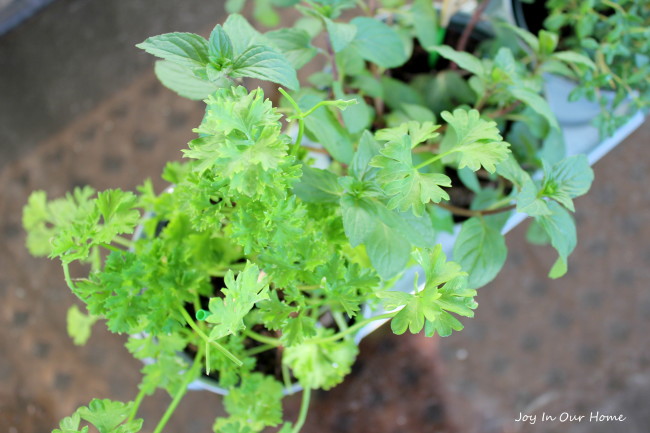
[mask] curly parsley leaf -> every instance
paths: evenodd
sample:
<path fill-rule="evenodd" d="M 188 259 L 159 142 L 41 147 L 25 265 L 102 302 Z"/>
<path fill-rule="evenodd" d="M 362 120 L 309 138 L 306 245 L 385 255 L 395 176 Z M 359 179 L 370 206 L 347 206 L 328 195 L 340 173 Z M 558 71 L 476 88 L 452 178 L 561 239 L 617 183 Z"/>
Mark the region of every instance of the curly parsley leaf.
<path fill-rule="evenodd" d="M 135 433 L 139 432 L 142 426 L 143 420 L 139 419 L 128 421 L 133 402 L 125 403 L 114 401 L 107 399 L 93 399 L 87 407 L 80 407 L 76 412 L 81 418 L 95 426 L 99 433 Z"/>
<path fill-rule="evenodd" d="M 358 353 L 358 346 L 352 340 L 330 341 L 314 343 L 307 340 L 301 344 L 286 348 L 282 362 L 290 367 L 302 386 L 306 388 L 317 389 L 321 388 L 327 390 L 339 384 L 347 374 L 351 371 L 351 367 Z M 333 329 L 318 328 L 316 339 L 333 335 Z"/>
<path fill-rule="evenodd" d="M 224 279 L 227 288 L 222 290 L 223 298 L 216 297 L 211 299 L 209 305 L 210 314 L 204 319 L 208 322 L 213 324 L 210 334 L 210 338 L 216 340 L 239 331 L 245 329 L 243 319 L 257 302 L 268 299 L 268 284 L 265 278 L 261 276 L 258 266 L 248 262 L 245 268 L 235 277 L 233 271 L 228 271 Z"/>
<path fill-rule="evenodd" d="M 80 429 L 80 415 L 77 413 L 75 413 L 69 417 L 66 417 L 61 420 L 59 424 L 59 428 L 52 431 L 52 433 L 88 433 L 89 426 L 85 426 Z"/>
<path fill-rule="evenodd" d="M 496 165 L 507 158 L 510 152 L 508 143 L 503 141 L 495 122 L 481 119 L 478 110 L 455 109 L 453 113 L 446 111 L 441 113 L 442 118 L 447 121 L 450 127 L 447 135 L 441 144 L 440 152 L 448 154 L 458 154 L 453 156 L 458 164 L 458 168 L 468 167 L 475 172 L 482 166 L 490 173 L 496 172 Z"/>
<path fill-rule="evenodd" d="M 451 180 L 446 175 L 438 173 L 422 173 L 415 167 L 413 163 L 411 150 L 422 137 L 418 136 L 413 140 L 408 134 L 387 143 L 384 148 L 380 150 L 380 155 L 376 156 L 371 160 L 370 165 L 379 168 L 377 179 L 386 193 L 390 198 L 387 204 L 389 209 L 398 209 L 403 212 L 412 208 L 414 214 L 419 216 L 423 214 L 425 205 L 431 201 L 436 203 L 442 200 L 448 200 L 449 196 L 441 187 L 451 187 Z"/>
<path fill-rule="evenodd" d="M 264 376 L 258 372 L 243 378 L 241 386 L 230 389 L 229 393 L 224 398 L 224 406 L 231 417 L 218 419 L 214 426 L 216 432 L 229 431 L 227 425 L 239 424 L 239 431 L 261 432 L 266 426 L 276 426 L 282 422 L 282 385 L 270 376 Z"/>

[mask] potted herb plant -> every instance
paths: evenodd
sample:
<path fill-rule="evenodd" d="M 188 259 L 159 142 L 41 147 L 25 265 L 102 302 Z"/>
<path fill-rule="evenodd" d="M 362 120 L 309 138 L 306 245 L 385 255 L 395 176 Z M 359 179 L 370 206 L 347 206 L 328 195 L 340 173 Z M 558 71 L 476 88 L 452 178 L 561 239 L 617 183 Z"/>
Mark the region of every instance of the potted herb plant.
<path fill-rule="evenodd" d="M 206 100 L 206 114 L 183 154 L 189 162 L 168 164 L 162 175 L 173 187 L 157 194 L 148 180 L 135 193 L 116 190 L 96 192 L 90 187 L 78 188 L 64 197 L 48 200 L 44 191 L 32 193 L 22 218 L 32 254 L 60 258 L 68 287 L 86 304 L 87 314 L 73 308 L 69 315 L 70 330 L 79 343 L 87 338 L 92 322 L 103 318 L 111 332 L 130 334 L 126 348 L 145 363 L 139 394 L 129 403 L 97 399 L 62 421 L 58 432 L 87 432 L 82 420 L 103 433 L 135 433 L 143 427 L 137 410 L 144 397 L 163 387 L 174 399 L 152 431 L 161 432 L 190 385 L 204 375 L 228 391 L 223 401 L 230 417 L 215 420 L 216 432 L 254 432 L 277 425 L 282 433 L 298 432 L 305 423 L 311 390 L 332 388 L 342 381 L 354 362 L 361 334 L 387 320 L 393 331 L 446 336 L 463 327 L 457 316 L 472 317 L 477 289 L 495 278 L 508 255 L 503 234 L 512 224 L 512 212 L 534 217 L 536 240 L 551 242 L 559 256 L 549 275 L 557 278 L 567 271 L 567 258 L 576 244 L 572 199 L 588 191 L 593 175 L 585 156 L 564 157 L 556 138 L 559 126 L 542 94 L 541 68 L 544 62 L 576 63 L 583 56 L 557 53 L 548 33 L 522 34 L 530 49 L 511 47 L 497 37 L 484 44 L 467 44 L 481 17 L 481 8 L 467 20 L 450 47 L 450 11 L 419 0 L 410 5 L 393 1 L 362 7 L 351 20 L 340 19 L 342 11 L 355 3 L 311 1 L 296 7 L 304 17 L 293 26 L 261 34 L 240 15 L 233 14 L 206 38 L 190 33 L 170 33 L 149 38 L 137 46 L 160 58 L 155 70 L 163 83 L 183 96 Z M 301 412 L 295 423 L 282 421 L 281 397 L 298 387 L 303 389 Z M 316 56 L 324 56 L 329 68 L 299 82 L 295 72 Z M 281 85 L 282 104 L 274 105 L 249 79 Z M 91 269 L 86 277 L 71 276 L 70 263 L 85 263 Z M 325 154 L 326 168 L 313 167 L 314 154 Z M 325 33 L 323 48 L 311 43 L 319 33 Z M 409 69 L 420 61 L 428 65 L 425 71 Z M 296 124 L 294 137 L 287 134 L 287 123 Z"/>

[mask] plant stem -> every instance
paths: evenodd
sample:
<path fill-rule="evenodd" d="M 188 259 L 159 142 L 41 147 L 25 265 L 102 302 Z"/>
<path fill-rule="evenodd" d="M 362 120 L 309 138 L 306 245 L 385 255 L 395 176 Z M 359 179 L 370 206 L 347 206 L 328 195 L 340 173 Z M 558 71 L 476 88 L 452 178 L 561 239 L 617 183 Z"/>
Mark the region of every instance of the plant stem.
<path fill-rule="evenodd" d="M 76 293 L 76 288 L 73 283 L 71 277 L 70 278 L 69 264 L 67 263 L 62 262 L 62 265 L 64 274 L 64 278 L 69 288 L 75 293 Z"/>
<path fill-rule="evenodd" d="M 133 407 L 130 413 L 129 417 L 127 421 L 128 422 L 132 421 L 135 417 L 142 401 L 146 394 L 144 390 L 144 387 L 141 387 L 134 401 Z"/>
<path fill-rule="evenodd" d="M 305 423 L 309 406 L 311 393 L 311 388 L 304 388 L 303 392 L 300 410 L 298 419 L 295 424 L 293 428 L 291 433 L 299 433 Z"/>
<path fill-rule="evenodd" d="M 200 347 L 192 366 L 187 372 L 179 389 L 165 412 L 160 420 L 153 433 L 160 433 L 163 429 L 183 397 L 187 391 L 187 389 L 192 380 L 196 377 L 200 368 L 203 355 L 203 347 Z"/>
<path fill-rule="evenodd" d="M 125 247 L 130 248 L 133 246 L 133 242 L 123 237 L 119 236 L 115 236 L 113 239 L 113 243 L 114 242 Z"/>
<path fill-rule="evenodd" d="M 268 350 L 276 349 L 278 346 L 271 344 L 262 344 L 262 345 L 255 347 L 252 348 L 246 351 L 246 356 L 251 356 L 264 352 Z"/>
<path fill-rule="evenodd" d="M 476 25 L 479 21 L 481 16 L 485 10 L 488 5 L 489 0 L 483 0 L 476 8 L 473 13 L 470 20 L 467 25 L 464 29 L 458 42 L 456 46 L 456 51 L 465 52 L 470 36 Z M 454 63 L 449 67 L 453 70 L 457 69 L 457 65 Z"/>
<path fill-rule="evenodd" d="M 280 93 L 285 97 L 292 106 L 296 113 L 295 118 L 298 122 L 298 133 L 294 144 L 290 152 L 291 155 L 295 155 L 300 147 L 304 133 L 304 116 L 299 106 L 295 100 L 283 89 L 279 88 Z"/>
<path fill-rule="evenodd" d="M 348 328 L 348 325 L 341 312 L 333 311 L 331 313 L 336 323 L 340 330 L 344 330 Z"/>
<path fill-rule="evenodd" d="M 289 367 L 283 361 L 281 364 L 282 376 L 284 385 L 286 389 L 288 389 L 292 386 L 291 381 Z"/>
<path fill-rule="evenodd" d="M 265 336 L 258 333 L 249 329 L 244 329 L 243 333 L 250 338 L 259 342 L 277 347 L 281 346 L 280 339 Z"/>
<path fill-rule="evenodd" d="M 516 208 L 516 204 L 511 205 L 496 209 L 473 210 L 461 208 L 453 205 L 442 203 L 435 203 L 436 205 L 453 213 L 454 214 L 462 216 L 473 217 L 491 215 L 509 211 Z"/>
<path fill-rule="evenodd" d="M 378 320 L 389 319 L 396 315 L 400 311 L 395 311 L 393 312 L 384 314 L 361 321 L 336 334 L 326 337 L 311 339 L 307 340 L 308 343 L 318 344 L 337 340 L 349 334 L 353 333 L 368 324 Z"/>
<path fill-rule="evenodd" d="M 190 327 L 207 343 L 211 344 L 231 360 L 238 366 L 242 366 L 244 364 L 240 360 L 223 346 L 215 341 L 211 340 L 198 326 L 184 308 L 180 308 L 179 310 Z"/>
<path fill-rule="evenodd" d="M 439 154 L 423 162 L 416 166 L 415 165 L 415 169 L 419 169 L 424 167 L 456 151 L 454 150 L 450 150 L 450 151 Z"/>
<path fill-rule="evenodd" d="M 100 246 L 114 252 L 124 252 L 121 249 L 107 243 L 101 243 Z"/>

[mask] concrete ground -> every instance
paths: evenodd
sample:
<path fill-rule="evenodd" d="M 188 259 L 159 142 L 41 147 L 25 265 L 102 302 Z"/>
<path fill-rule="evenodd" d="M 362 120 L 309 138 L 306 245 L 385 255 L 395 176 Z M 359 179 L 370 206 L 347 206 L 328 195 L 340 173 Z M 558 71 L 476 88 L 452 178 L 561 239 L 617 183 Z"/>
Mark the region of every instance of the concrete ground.
<path fill-rule="evenodd" d="M 508 234 L 509 257 L 502 275 L 479 292 L 477 317 L 465 320 L 466 330 L 439 341 L 419 336 L 394 336 L 384 330 L 363 342 L 361 359 L 347 383 L 329 393 L 317 393 L 305 432 L 441 432 L 625 433 L 646 432 L 650 421 L 650 277 L 650 155 L 650 121 L 594 167 L 597 178 L 589 195 L 576 201 L 579 243 L 569 263 L 569 275 L 551 282 L 545 276 L 555 257 L 553 251 L 525 243 L 526 223 Z M 132 46 L 149 35 L 169 30 L 204 31 L 220 19 L 222 5 L 215 2 L 185 1 L 187 9 L 178 14 L 172 1 L 114 1 L 106 12 L 104 1 L 57 1 L 24 25 L 0 38 L 0 262 L 0 433 L 51 431 L 59 420 L 94 397 L 130 400 L 135 396 L 141 366 L 123 347 L 124 337 L 107 333 L 101 323 L 95 324 L 93 337 L 85 347 L 74 346 L 65 331 L 65 311 L 75 300 L 66 288 L 58 262 L 32 258 L 26 253 L 20 219 L 21 209 L 32 189 L 42 189 L 57 197 L 76 185 L 87 184 L 99 189 L 111 187 L 132 188 L 149 176 L 160 190 L 165 184 L 158 178 L 165 161 L 177 158 L 202 116 L 202 104 L 183 100 L 160 86 L 150 70 L 151 59 Z M 170 423 L 168 431 L 209 432 L 212 418 L 222 412 L 220 397 L 202 392 L 189 393 Z M 144 414 L 156 421 L 170 400 L 161 392 L 143 405 Z M 587 422 L 591 412 L 626 417 L 624 422 Z M 298 401 L 294 397 L 287 402 L 287 418 L 295 419 Z M 536 416 L 535 424 L 514 421 L 521 415 Z M 565 412 L 584 421 L 559 422 Z M 156 19 L 146 20 L 149 8 L 154 9 Z M 542 414 L 558 417 L 555 421 L 542 421 Z M 151 421 L 142 431 L 152 431 Z"/>

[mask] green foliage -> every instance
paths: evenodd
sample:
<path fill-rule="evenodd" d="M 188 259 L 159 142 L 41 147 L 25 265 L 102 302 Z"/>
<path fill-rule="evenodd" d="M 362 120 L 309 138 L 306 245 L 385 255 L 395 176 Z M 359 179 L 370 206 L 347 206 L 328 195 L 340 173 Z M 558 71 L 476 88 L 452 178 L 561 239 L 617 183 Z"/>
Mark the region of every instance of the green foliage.
<path fill-rule="evenodd" d="M 154 431 L 159 432 L 189 386 L 203 370 L 230 392 L 224 401 L 229 417 L 215 420 L 215 432 L 251 433 L 282 424 L 281 433 L 296 433 L 304 422 L 305 406 L 297 423 L 282 423 L 282 388 L 296 379 L 307 390 L 334 388 L 349 372 L 358 352 L 354 333 L 374 320 L 388 319 L 394 332 L 446 336 L 464 327 L 456 316 L 474 316 L 476 289 L 494 280 L 506 260 L 507 248 L 501 231 L 513 208 L 535 219 L 529 236 L 536 243 L 550 242 L 560 256 L 550 272 L 552 279 L 565 274 L 576 240 L 573 199 L 587 192 L 594 176 L 584 155 L 565 158 L 561 130 L 543 95 L 543 73 L 584 74 L 589 84 L 626 83 L 644 90 L 644 71 L 603 79 L 602 68 L 622 55 L 591 17 L 579 25 L 580 51 L 551 31 L 534 34 L 505 25 L 499 26 L 495 37 L 472 52 L 461 52 L 445 44 L 446 17 L 423 0 L 404 10 L 402 1 L 382 1 L 387 20 L 341 13 L 358 4 L 350 0 L 314 0 L 295 6 L 302 17 L 292 26 L 261 33 L 238 13 L 245 1 L 229 0 L 225 6 L 232 14 L 206 38 L 190 33 L 170 33 L 149 38 L 137 46 L 157 57 L 156 73 L 165 86 L 186 97 L 205 101 L 205 115 L 183 154 L 185 161 L 168 164 L 161 177 L 174 186 L 158 194 L 148 180 L 134 193 L 114 189 L 97 193 L 90 187 L 81 188 L 51 201 L 42 190 L 31 194 L 22 217 L 31 253 L 61 259 L 67 285 L 86 306 L 87 315 L 74 306 L 68 314 L 69 333 L 78 345 L 87 339 L 94 321 L 103 319 L 111 332 L 131 334 L 126 348 L 145 363 L 139 397 L 127 404 L 98 399 L 61 422 L 59 432 L 88 432 L 87 420 L 102 433 L 137 433 L 142 423 L 134 418 L 141 400 L 161 387 L 172 396 L 172 405 Z M 254 0 L 253 14 L 263 25 L 276 25 L 279 18 L 273 8 L 295 5 L 295 0 Z M 284 87 L 278 108 L 248 79 L 267 81 Z M 326 68 L 304 78 L 312 87 L 300 89 L 296 72 L 315 59 L 326 61 Z M 439 242 L 441 232 L 456 233 L 452 261 L 448 261 Z M 277 377 L 261 374 L 263 358 L 282 360 Z M 416 270 L 425 277 L 409 293 L 396 290 Z M 466 187 L 472 205 L 460 210 L 453 190 Z M 73 261 L 91 265 L 83 279 L 70 274 Z M 379 317 L 365 317 L 366 305 L 388 311 Z M 470 218 L 455 228 L 452 213 Z M 558 29 L 571 22 L 554 14 Z M 412 71 L 424 58 L 430 67 Z M 598 1 L 584 10 L 602 11 Z M 459 67 L 445 69 L 446 59 Z M 139 228 L 136 238 L 125 238 Z"/>

